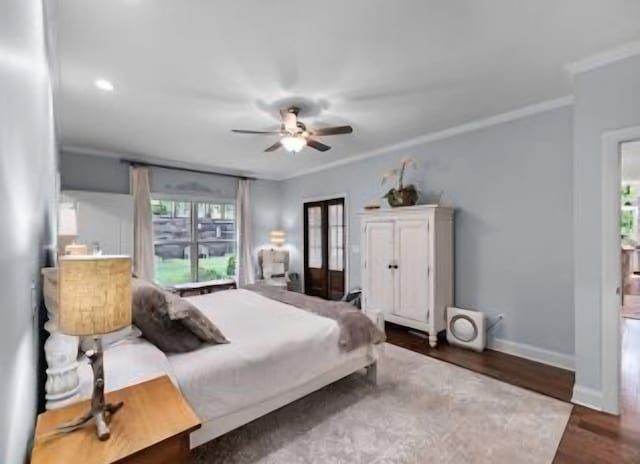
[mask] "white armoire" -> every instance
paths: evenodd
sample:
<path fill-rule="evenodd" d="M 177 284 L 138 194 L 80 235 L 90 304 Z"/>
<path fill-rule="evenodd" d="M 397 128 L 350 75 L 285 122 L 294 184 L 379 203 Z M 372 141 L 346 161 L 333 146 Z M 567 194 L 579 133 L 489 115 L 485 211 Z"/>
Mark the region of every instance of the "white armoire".
<path fill-rule="evenodd" d="M 453 305 L 453 209 L 432 205 L 419 206 L 365 211 L 361 213 L 361 252 L 362 264 L 363 308 L 365 312 L 382 311 L 386 321 L 428 332 L 430 346 L 436 347 L 438 333 L 446 328 L 446 308 Z"/>

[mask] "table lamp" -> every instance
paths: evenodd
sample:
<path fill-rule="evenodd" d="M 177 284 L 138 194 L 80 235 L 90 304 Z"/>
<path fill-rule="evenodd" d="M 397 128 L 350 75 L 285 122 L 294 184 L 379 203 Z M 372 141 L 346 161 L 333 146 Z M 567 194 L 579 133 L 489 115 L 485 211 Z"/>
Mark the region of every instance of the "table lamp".
<path fill-rule="evenodd" d="M 93 391 L 90 411 L 78 418 L 57 428 L 59 432 L 69 432 L 81 427 L 87 422 L 94 419 L 97 429 L 97 435 L 100 440 L 107 440 L 110 435 L 107 418 L 116 413 L 124 404 L 105 404 L 104 391 L 105 385 L 101 336 L 131 325 L 131 259 L 126 256 L 64 256 L 59 259 L 58 294 L 59 307 L 58 324 L 60 332 L 70 335 L 94 337 L 94 350 L 87 353 L 93 372 Z"/>
<path fill-rule="evenodd" d="M 285 231 L 281 230 L 273 230 L 270 235 L 271 241 L 272 244 L 277 247 L 280 247 L 284 245 L 286 237 L 286 235 Z"/>

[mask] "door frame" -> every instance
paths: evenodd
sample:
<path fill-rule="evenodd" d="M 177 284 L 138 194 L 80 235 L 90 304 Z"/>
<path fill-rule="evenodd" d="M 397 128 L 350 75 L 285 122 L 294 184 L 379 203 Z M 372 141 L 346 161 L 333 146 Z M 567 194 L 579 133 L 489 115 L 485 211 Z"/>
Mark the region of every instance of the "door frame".
<path fill-rule="evenodd" d="M 345 295 L 350 289 L 350 266 L 351 262 L 350 257 L 350 208 L 347 193 L 338 193 L 340 194 L 313 196 L 306 196 L 302 197 L 299 207 L 299 220 L 301 225 L 298 238 L 301 245 L 302 243 L 301 256 L 303 263 L 301 267 L 301 287 L 303 291 L 306 288 L 304 263 L 304 236 L 305 232 L 304 227 L 304 207 L 305 203 L 331 200 L 334 199 L 343 199 L 344 203 L 344 222 L 346 231 L 344 239 L 345 258 Z"/>
<path fill-rule="evenodd" d="M 621 160 L 620 144 L 640 139 L 640 126 L 603 133 L 602 139 L 602 191 L 601 254 L 602 258 L 600 315 L 601 325 L 601 369 L 602 411 L 617 415 L 620 413 L 621 363 L 622 338 L 621 329 L 621 308 L 622 288 L 620 262 L 620 234 L 619 229 L 620 211 Z M 620 294 L 616 291 L 620 288 Z"/>

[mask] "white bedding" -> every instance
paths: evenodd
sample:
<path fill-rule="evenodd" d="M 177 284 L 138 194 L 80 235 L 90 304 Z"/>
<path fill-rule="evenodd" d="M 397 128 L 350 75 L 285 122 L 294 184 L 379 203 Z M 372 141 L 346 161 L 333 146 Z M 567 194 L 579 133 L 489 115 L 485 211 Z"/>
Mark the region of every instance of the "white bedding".
<path fill-rule="evenodd" d="M 338 345 L 339 330 L 337 322 L 261 296 L 247 290 L 231 290 L 187 298 L 221 329 L 231 343 L 223 345 L 210 345 L 190 353 L 166 355 L 144 339 L 127 340 L 105 351 L 106 392 L 165 374 L 171 377 L 204 423 L 255 405 L 292 390 L 326 373 L 339 365 L 369 356 L 373 363 L 376 353 L 371 347 L 362 347 L 349 353 L 340 352 Z M 80 373 L 83 397 L 88 398 L 91 393 L 91 372 L 87 363 L 82 363 Z"/>
<path fill-rule="evenodd" d="M 205 422 L 257 404 L 299 386 L 337 366 L 354 358 L 367 356 L 366 346 L 348 353 L 341 353 L 338 346 L 339 328 L 335 321 L 314 315 L 303 310 L 269 299 L 247 290 L 231 290 L 187 298 L 217 325 L 231 342 L 225 345 L 214 345 L 189 353 L 168 355 L 169 361 L 183 393 L 201 419 Z"/>

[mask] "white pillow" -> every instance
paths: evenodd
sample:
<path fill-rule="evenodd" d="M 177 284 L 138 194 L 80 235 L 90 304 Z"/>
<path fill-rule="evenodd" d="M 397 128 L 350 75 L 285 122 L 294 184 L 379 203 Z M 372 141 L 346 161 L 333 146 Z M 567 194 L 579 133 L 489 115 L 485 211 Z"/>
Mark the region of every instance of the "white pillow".
<path fill-rule="evenodd" d="M 102 343 L 103 350 L 116 345 L 125 340 L 130 340 L 138 338 L 142 336 L 142 332 L 138 328 L 133 325 L 131 325 L 117 331 L 100 336 Z M 94 345 L 93 337 L 89 336 L 80 337 L 80 350 L 85 353 L 93 349 Z"/>

